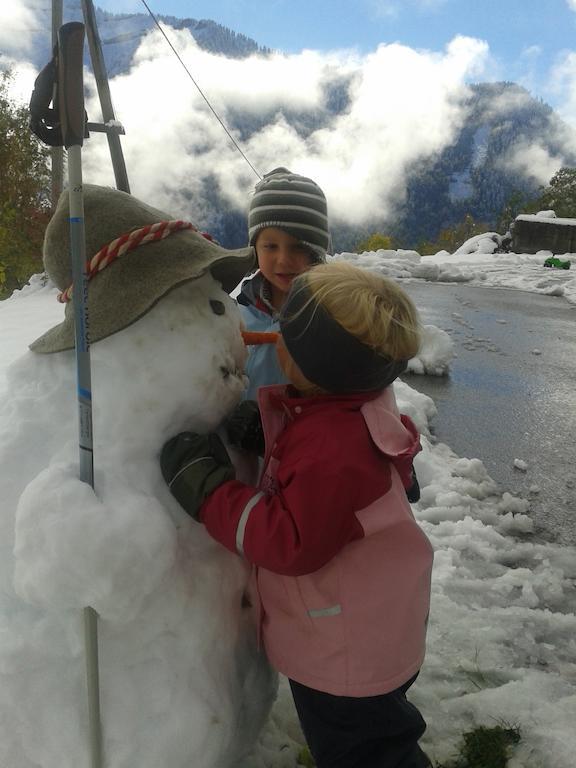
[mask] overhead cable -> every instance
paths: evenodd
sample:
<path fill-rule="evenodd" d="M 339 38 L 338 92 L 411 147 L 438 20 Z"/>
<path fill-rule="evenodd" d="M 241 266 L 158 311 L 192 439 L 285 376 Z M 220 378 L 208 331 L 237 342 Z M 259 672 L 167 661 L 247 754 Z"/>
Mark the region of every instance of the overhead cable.
<path fill-rule="evenodd" d="M 172 44 L 159 22 L 157 18 L 151 10 L 145 0 L 141 0 L 151 17 L 170 47 L 185 70 L 189 77 L 209 108 L 224 130 L 233 144 L 256 175 L 260 180 L 262 178 L 260 174 L 252 164 L 227 127 L 216 111 L 212 106 L 210 102 L 192 75 L 184 62 Z"/>

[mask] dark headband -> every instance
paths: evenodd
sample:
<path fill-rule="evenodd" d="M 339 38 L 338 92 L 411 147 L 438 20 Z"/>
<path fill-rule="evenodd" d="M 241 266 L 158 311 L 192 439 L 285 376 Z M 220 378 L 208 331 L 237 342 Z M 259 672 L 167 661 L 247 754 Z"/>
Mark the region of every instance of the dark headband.
<path fill-rule="evenodd" d="M 289 353 L 307 379 L 326 391 L 340 394 L 380 390 L 392 383 L 407 367 L 407 360 L 397 361 L 375 351 L 344 329 L 314 298 L 309 288 L 300 284 L 292 288 L 280 313 L 280 328 L 284 342 Z"/>

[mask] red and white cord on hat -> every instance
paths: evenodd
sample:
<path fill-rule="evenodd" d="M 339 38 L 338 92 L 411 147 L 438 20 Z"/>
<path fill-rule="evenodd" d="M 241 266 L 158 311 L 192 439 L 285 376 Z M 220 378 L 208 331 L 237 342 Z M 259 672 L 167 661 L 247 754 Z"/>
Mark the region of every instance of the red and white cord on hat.
<path fill-rule="evenodd" d="M 87 263 L 87 279 L 89 280 L 98 272 L 102 270 L 115 260 L 141 245 L 163 239 L 176 231 L 187 230 L 200 231 L 189 222 L 178 220 L 158 222 L 132 231 L 121 236 L 99 250 Z M 58 296 L 58 302 L 67 303 L 72 297 L 73 283 Z M 199 233 L 207 239 L 214 242 L 213 238 L 207 233 Z"/>

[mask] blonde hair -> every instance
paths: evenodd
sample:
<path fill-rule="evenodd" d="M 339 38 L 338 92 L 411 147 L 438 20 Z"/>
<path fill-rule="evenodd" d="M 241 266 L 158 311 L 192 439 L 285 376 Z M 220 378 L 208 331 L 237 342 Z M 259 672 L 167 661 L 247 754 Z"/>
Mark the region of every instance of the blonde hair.
<path fill-rule="evenodd" d="M 397 361 L 410 359 L 418 353 L 421 339 L 421 327 L 417 309 L 408 295 L 393 281 L 383 276 L 343 261 L 332 261 L 325 264 L 316 265 L 296 278 L 295 285 L 305 285 L 311 293 L 314 301 L 321 305 L 336 322 L 368 347 Z"/>

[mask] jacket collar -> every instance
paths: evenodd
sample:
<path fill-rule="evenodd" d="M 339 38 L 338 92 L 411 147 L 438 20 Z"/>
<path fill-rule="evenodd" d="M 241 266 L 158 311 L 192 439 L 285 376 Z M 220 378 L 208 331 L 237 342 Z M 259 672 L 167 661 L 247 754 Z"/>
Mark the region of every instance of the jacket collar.
<path fill-rule="evenodd" d="M 271 304 L 271 289 L 268 282 L 264 277 L 261 272 L 257 272 L 251 279 L 247 280 L 242 284 L 240 292 L 238 296 L 238 303 L 244 306 L 252 306 L 261 311 L 273 317 L 278 314 Z"/>
<path fill-rule="evenodd" d="M 283 411 L 292 418 L 304 413 L 315 412 L 328 408 L 336 408 L 340 410 L 358 411 L 367 403 L 379 397 L 382 393 L 378 391 L 360 393 L 347 395 L 337 394 L 318 395 L 311 397 L 302 397 L 292 385 L 273 385 L 259 388 L 258 398 L 260 405 L 264 408 L 270 408 Z"/>

